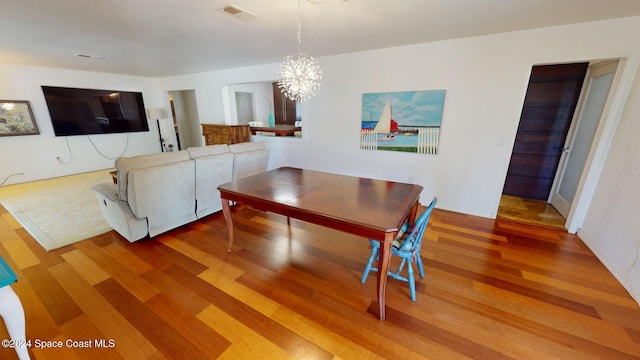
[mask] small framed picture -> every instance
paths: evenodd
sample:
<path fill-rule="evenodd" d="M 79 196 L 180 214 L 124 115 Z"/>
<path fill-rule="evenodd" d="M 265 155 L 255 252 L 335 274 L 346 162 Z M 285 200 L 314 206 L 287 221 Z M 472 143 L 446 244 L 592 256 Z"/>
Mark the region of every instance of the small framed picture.
<path fill-rule="evenodd" d="M 29 101 L 17 100 L 0 100 L 0 136 L 34 135 L 40 134 L 30 106 Z"/>

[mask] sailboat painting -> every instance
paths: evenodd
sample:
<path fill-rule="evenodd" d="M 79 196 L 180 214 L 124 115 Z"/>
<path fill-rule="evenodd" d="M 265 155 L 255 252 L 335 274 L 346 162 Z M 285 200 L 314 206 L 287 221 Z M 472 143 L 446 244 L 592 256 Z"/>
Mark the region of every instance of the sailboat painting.
<path fill-rule="evenodd" d="M 425 91 L 415 91 L 376 93 L 363 93 L 362 108 L 362 121 L 360 143 L 360 149 L 385 150 L 431 154 L 437 155 L 444 104 L 445 90 L 429 90 Z"/>

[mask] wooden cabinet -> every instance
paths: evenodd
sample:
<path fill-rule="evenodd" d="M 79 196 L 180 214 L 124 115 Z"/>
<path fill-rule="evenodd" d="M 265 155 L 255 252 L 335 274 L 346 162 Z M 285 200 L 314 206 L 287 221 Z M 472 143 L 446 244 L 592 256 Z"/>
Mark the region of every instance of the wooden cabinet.
<path fill-rule="evenodd" d="M 205 145 L 224 144 L 229 144 L 227 145 L 243 142 L 250 142 L 250 130 L 249 125 L 225 125 L 201 124 L 202 128 L 202 133 L 205 138 Z"/>
<path fill-rule="evenodd" d="M 272 83 L 274 99 L 274 110 L 275 124 L 284 125 L 289 125 L 293 126 L 297 120 L 301 120 L 301 114 L 299 114 L 296 101 L 290 99 L 285 96 L 278 87 L 277 82 Z"/>

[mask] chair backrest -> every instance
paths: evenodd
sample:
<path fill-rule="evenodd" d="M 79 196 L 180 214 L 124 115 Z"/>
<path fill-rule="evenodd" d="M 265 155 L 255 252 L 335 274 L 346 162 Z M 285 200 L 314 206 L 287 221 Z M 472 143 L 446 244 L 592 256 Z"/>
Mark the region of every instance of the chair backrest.
<path fill-rule="evenodd" d="M 411 231 L 405 238 L 402 244 L 399 249 L 403 251 L 410 251 L 414 253 L 420 250 L 421 245 L 423 236 L 431 214 L 434 207 L 437 202 L 437 197 L 434 197 L 431 203 L 427 207 L 423 213 L 418 216 L 414 223 L 411 227 Z"/>

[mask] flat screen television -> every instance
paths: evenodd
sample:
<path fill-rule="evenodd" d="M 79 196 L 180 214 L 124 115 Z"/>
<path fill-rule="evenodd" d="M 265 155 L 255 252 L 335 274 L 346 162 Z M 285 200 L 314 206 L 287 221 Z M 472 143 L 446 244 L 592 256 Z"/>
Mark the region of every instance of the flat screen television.
<path fill-rule="evenodd" d="M 119 133 L 149 131 L 148 123 L 146 118 L 145 109 L 141 92 L 118 91 L 108 90 L 73 88 L 46 86 L 42 86 L 42 88 L 49 111 L 55 135 L 62 136 Z"/>

